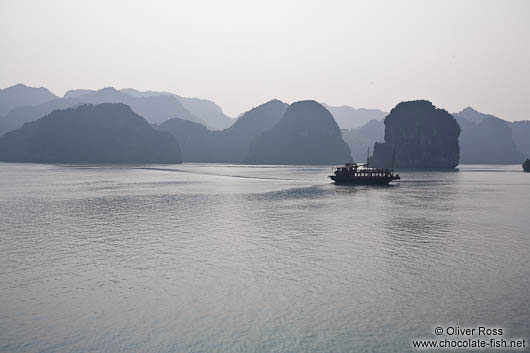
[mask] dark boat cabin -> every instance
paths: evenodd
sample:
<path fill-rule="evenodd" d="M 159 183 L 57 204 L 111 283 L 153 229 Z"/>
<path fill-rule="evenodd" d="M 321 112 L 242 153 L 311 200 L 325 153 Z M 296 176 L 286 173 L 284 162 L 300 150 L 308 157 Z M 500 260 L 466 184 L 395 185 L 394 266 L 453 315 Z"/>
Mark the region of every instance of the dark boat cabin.
<path fill-rule="evenodd" d="M 347 163 L 343 166 L 332 168 L 333 175 L 329 177 L 338 184 L 387 184 L 391 181 L 400 179 L 399 175 L 394 175 L 392 170 L 384 168 L 369 168 L 364 166 L 360 166 L 354 163 Z"/>

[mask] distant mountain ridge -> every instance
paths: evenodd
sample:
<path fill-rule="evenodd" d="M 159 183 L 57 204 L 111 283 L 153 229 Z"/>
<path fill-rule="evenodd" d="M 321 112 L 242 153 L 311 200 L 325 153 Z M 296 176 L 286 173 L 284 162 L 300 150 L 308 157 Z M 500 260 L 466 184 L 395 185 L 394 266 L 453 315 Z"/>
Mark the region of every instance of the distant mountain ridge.
<path fill-rule="evenodd" d="M 176 98 L 183 106 L 186 110 L 194 116 L 194 118 L 190 118 L 185 116 L 179 116 L 179 118 L 191 121 L 199 122 L 213 130 L 222 130 L 231 126 L 235 119 L 233 119 L 224 114 L 222 110 L 217 104 L 210 100 L 197 98 L 188 98 L 180 96 L 170 92 L 162 91 L 141 91 L 131 88 L 125 88 L 118 91 L 134 97 L 140 98 L 160 96 L 171 96 Z M 76 98 L 87 94 L 96 92 L 95 90 L 79 89 L 71 90 L 65 93 L 64 98 Z"/>
<path fill-rule="evenodd" d="M 168 92 L 161 92 L 147 91 L 143 92 L 132 88 L 127 88 L 125 89 L 121 89 L 120 91 L 133 96 L 141 97 L 161 95 L 169 95 L 173 96 L 189 111 L 203 121 L 214 130 L 222 130 L 231 126 L 236 121 L 233 119 L 224 114 L 222 110 L 217 104 L 210 100 L 197 98 L 187 98 Z M 187 120 L 194 121 L 189 119 Z"/>
<path fill-rule="evenodd" d="M 81 89 L 73 89 L 75 90 L 70 90 L 65 93 L 63 97 L 64 98 L 75 98 L 88 94 L 97 92 L 97 90 Z"/>
<path fill-rule="evenodd" d="M 519 126 L 501 119 L 495 116 L 478 112 L 472 108 L 468 107 L 460 112 L 453 114 L 461 129 L 461 134 L 459 139 L 461 152 L 460 161 L 463 164 L 519 164 L 523 160 L 525 156 L 519 149 L 514 140 L 514 136 L 519 130 Z"/>
<path fill-rule="evenodd" d="M 461 111 L 453 114 L 454 117 L 456 115 L 462 117 L 471 122 L 475 124 L 479 124 L 485 118 L 494 118 L 498 119 L 498 118 L 492 115 L 481 113 L 477 111 L 471 107 L 466 107 Z"/>
<path fill-rule="evenodd" d="M 351 153 L 352 160 L 357 163 L 363 163 L 367 161 L 369 149 L 373 153 L 373 148 L 375 143 L 384 141 L 385 124 L 380 120 L 371 120 L 364 125 L 358 128 L 347 130 L 342 130 L 342 135 L 345 142 L 348 143 Z"/>
<path fill-rule="evenodd" d="M 160 130 L 172 133 L 181 142 L 184 161 L 195 162 L 242 163 L 247 155 L 251 141 L 260 134 L 272 128 L 282 117 L 288 105 L 278 100 L 272 100 L 250 110 L 242 115 L 230 128 L 220 131 L 209 131 L 199 124 L 195 124 L 183 121 L 182 119 L 172 119 L 163 123 L 158 126 Z"/>
<path fill-rule="evenodd" d="M 168 129 L 181 140 L 187 140 L 186 146 L 195 151 L 187 156 L 193 160 L 207 160 L 217 162 L 241 162 L 246 159 L 252 141 L 269 130 L 282 119 L 288 105 L 276 99 L 240 115 L 240 119 L 233 119 L 225 115 L 220 107 L 210 100 L 204 99 L 182 97 L 169 92 L 141 91 L 131 88 L 117 90 L 111 87 L 98 90 L 79 89 L 67 91 L 61 99 L 45 88 L 36 88 L 19 84 L 0 90 L 0 135 L 18 128 L 27 122 L 34 121 L 50 113 L 54 110 L 75 107 L 85 104 L 122 103 L 131 107 L 135 112 L 160 129 Z M 530 121 L 509 122 L 492 115 L 479 112 L 468 106 L 461 111 L 453 114 L 462 131 L 459 138 L 460 152 L 460 163 L 509 164 L 519 164 L 522 159 L 530 157 Z M 334 106 L 321 104 L 331 113 L 351 151 L 351 159 L 357 162 L 364 162 L 369 146 L 373 151 L 374 143 L 384 140 L 384 127 L 383 120 L 387 113 L 377 109 L 358 109 L 348 106 Z M 211 146 L 209 154 L 200 155 L 199 151 L 207 145 Z M 196 141 L 189 136 L 197 136 Z"/>
<path fill-rule="evenodd" d="M 122 103 L 128 105 L 138 114 L 151 123 L 160 123 L 170 118 L 177 117 L 205 124 L 202 120 L 198 118 L 185 109 L 181 103 L 174 97 L 168 95 L 164 95 L 148 97 L 135 97 L 119 91 L 111 87 L 109 87 L 94 91 L 82 92 L 85 94 L 80 94 L 72 93 L 68 94 L 69 98 L 57 98 L 39 105 L 16 108 L 9 112 L 8 115 L 0 119 L 0 135 L 4 133 L 15 129 L 19 127 L 24 123 L 36 120 L 50 113 L 56 109 L 63 109 L 80 104 Z"/>
<path fill-rule="evenodd" d="M 155 130 L 147 121 L 123 104 L 104 103 L 97 105 L 88 104 L 62 110 L 55 110 L 44 117 L 32 122 L 24 124 L 21 128 L 3 135 L 0 139 L 0 160 L 10 162 L 59 163 L 181 163 L 181 154 L 179 146 L 173 135 Z"/>
<path fill-rule="evenodd" d="M 221 131 L 209 131 L 202 125 L 180 119 L 171 119 L 159 125 L 158 129 L 169 132 L 175 136 L 179 142 L 182 149 L 183 161 L 188 162 L 212 162 L 266 164 L 314 164 L 341 163 L 350 159 L 348 145 L 343 141 L 339 128 L 330 112 L 317 102 L 313 101 L 294 102 L 290 106 L 278 100 L 272 100 L 245 113 L 229 128 Z"/>
<path fill-rule="evenodd" d="M 354 108 L 350 106 L 333 106 L 322 103 L 323 106 L 333 115 L 336 122 L 341 129 L 346 129 L 348 130 L 361 127 L 367 123 L 372 120 L 377 120 L 382 121 L 386 117 L 388 113 L 382 111 L 377 109 Z"/>
<path fill-rule="evenodd" d="M 38 105 L 57 98 L 59 98 L 47 89 L 43 87 L 36 88 L 27 86 L 22 84 L 18 84 L 4 89 L 0 89 L 0 116 L 6 115 L 10 111 L 15 108 L 23 106 L 29 106 Z"/>

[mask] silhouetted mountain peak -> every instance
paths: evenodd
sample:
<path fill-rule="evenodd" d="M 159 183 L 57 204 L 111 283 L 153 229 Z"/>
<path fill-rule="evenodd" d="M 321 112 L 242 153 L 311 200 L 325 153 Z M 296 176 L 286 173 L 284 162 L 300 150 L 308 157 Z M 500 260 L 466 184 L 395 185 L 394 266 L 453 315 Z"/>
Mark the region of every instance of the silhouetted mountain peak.
<path fill-rule="evenodd" d="M 280 121 L 269 130 L 259 135 L 252 141 L 246 161 L 255 164 L 324 164 L 341 163 L 350 159 L 350 151 L 348 146 L 342 139 L 341 132 L 331 113 L 325 107 L 313 100 L 294 102 L 288 107 Z"/>
<path fill-rule="evenodd" d="M 64 94 L 63 98 L 74 98 L 91 93 L 95 92 L 95 90 L 83 89 L 75 89 L 73 90 L 69 90 Z"/>
<path fill-rule="evenodd" d="M 422 110 L 430 110 L 437 109 L 434 105 L 433 103 L 428 100 L 420 99 L 421 100 L 405 101 L 401 102 L 396 105 L 391 111 L 391 114 L 395 109 L 396 111 L 403 110 L 415 110 L 413 111 Z"/>
<path fill-rule="evenodd" d="M 119 92 L 118 90 L 113 87 L 109 86 L 110 87 L 105 87 L 97 91 L 99 93 L 108 93 L 106 94 L 114 93 L 118 94 Z"/>
<path fill-rule="evenodd" d="M 20 128 L 6 134 L 0 138 L 0 160 L 12 162 L 73 163 L 181 163 L 181 153 L 177 142 L 174 137 L 167 133 L 154 130 L 151 125 L 128 106 L 121 103 L 104 103 L 99 105 L 83 104 L 75 108 L 55 109 L 49 114 L 38 120 L 25 124 Z"/>
<path fill-rule="evenodd" d="M 18 107 L 38 105 L 57 98 L 54 94 L 44 87 L 30 87 L 20 83 L 4 89 L 0 89 L 0 115 L 4 115 Z"/>
<path fill-rule="evenodd" d="M 286 104 L 280 100 L 275 98 L 276 99 L 273 99 L 263 104 L 263 105 L 272 104 Z"/>
<path fill-rule="evenodd" d="M 70 90 L 65 93 L 64 98 L 71 98 L 90 97 L 96 95 L 103 95 L 109 97 L 123 97 L 123 93 L 117 90 L 113 87 L 104 87 L 104 88 L 97 90 L 84 89 L 80 89 Z"/>
<path fill-rule="evenodd" d="M 280 106 L 284 106 L 285 107 L 289 105 L 285 103 L 278 99 L 273 99 L 267 102 L 255 107 L 254 107 L 248 111 L 242 114 L 241 117 L 246 114 L 248 113 L 260 111 L 267 109 L 276 107 Z"/>
<path fill-rule="evenodd" d="M 126 98 L 127 95 L 117 90 L 113 87 L 106 87 L 87 94 L 87 96 L 102 96 L 113 99 L 121 99 Z"/>
<path fill-rule="evenodd" d="M 471 107 L 467 107 L 462 110 L 463 113 L 472 114 L 478 113 L 478 111 L 477 111 Z"/>
<path fill-rule="evenodd" d="M 12 86 L 8 87 L 2 90 L 9 90 L 14 91 L 18 90 L 21 91 L 26 89 L 30 89 L 43 91 L 52 94 L 48 89 L 42 86 L 38 87 L 34 87 L 28 86 L 24 84 L 20 83 L 19 83 Z"/>
<path fill-rule="evenodd" d="M 339 130 L 339 128 L 331 113 L 322 105 L 314 100 L 306 100 L 293 103 L 288 107 L 285 115 L 281 122 L 282 124 L 286 124 L 290 122 L 303 124 L 312 123 L 328 126 L 329 125 Z"/>
<path fill-rule="evenodd" d="M 253 108 L 242 115 L 236 121 L 227 131 L 246 134 L 253 137 L 257 134 L 272 128 L 282 117 L 288 106 L 287 104 L 277 99 L 273 99 L 263 104 Z"/>
<path fill-rule="evenodd" d="M 465 119 L 475 124 L 479 124 L 484 121 L 483 120 L 488 118 L 490 119 L 503 120 L 493 115 L 482 113 L 470 107 L 467 107 L 460 112 L 452 114 L 456 117 L 460 117 Z"/>

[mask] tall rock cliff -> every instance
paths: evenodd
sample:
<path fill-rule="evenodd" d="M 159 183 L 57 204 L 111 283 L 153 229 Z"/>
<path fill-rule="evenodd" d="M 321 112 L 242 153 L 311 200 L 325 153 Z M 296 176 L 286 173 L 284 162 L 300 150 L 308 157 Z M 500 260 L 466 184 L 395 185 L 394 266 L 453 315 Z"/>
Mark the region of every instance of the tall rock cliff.
<path fill-rule="evenodd" d="M 395 150 L 395 167 L 401 168 L 424 169 L 453 169 L 459 164 L 459 139 L 460 129 L 454 117 L 445 110 L 437 108 L 430 102 L 425 100 L 400 102 L 385 119 L 385 143 L 375 143 L 374 154 L 371 160 L 372 166 L 383 167 L 390 167 L 392 162 L 392 155 Z"/>

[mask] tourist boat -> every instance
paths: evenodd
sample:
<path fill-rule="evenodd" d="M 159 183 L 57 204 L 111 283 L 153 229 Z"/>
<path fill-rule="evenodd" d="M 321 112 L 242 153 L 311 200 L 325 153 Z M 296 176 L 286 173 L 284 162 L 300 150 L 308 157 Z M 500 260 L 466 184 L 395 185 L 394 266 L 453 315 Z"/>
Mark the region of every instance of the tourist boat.
<path fill-rule="evenodd" d="M 368 149 L 367 156 L 367 160 L 366 164 L 346 163 L 342 166 L 332 168 L 333 175 L 328 176 L 337 184 L 356 185 L 388 185 L 391 181 L 400 180 L 399 174 L 394 174 L 394 169 L 395 151 L 394 149 L 392 160 L 392 169 L 382 168 L 369 168 L 369 161 L 370 149 Z"/>
<path fill-rule="evenodd" d="M 328 176 L 337 184 L 360 185 L 388 185 L 391 181 L 400 180 L 399 174 L 394 174 L 392 170 L 384 168 L 371 168 L 363 164 L 347 163 L 343 166 L 332 168 L 333 175 Z"/>

